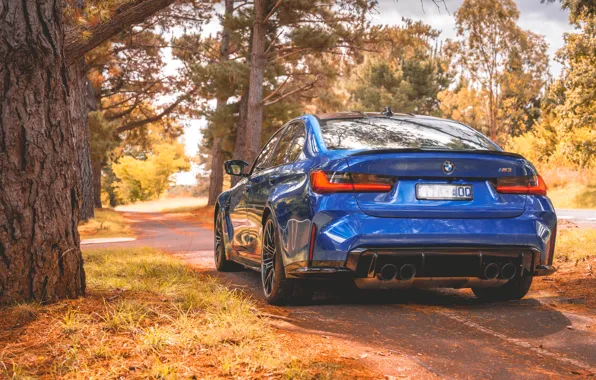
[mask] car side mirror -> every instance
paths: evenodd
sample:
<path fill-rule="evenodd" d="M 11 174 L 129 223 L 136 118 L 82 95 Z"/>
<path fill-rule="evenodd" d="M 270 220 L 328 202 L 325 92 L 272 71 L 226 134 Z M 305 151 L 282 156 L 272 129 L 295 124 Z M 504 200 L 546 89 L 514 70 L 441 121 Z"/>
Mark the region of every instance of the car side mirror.
<path fill-rule="evenodd" d="M 246 167 L 250 166 L 249 165 L 248 163 L 242 160 L 229 160 L 224 163 L 225 170 L 228 175 L 234 176 L 247 177 L 248 175 L 244 172 Z"/>

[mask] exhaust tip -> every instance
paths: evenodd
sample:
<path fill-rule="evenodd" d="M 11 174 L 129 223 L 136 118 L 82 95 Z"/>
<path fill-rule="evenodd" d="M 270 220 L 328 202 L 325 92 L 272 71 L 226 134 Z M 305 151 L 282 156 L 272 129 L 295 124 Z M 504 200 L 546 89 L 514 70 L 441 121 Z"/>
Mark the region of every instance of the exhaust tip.
<path fill-rule="evenodd" d="M 388 264 L 383 266 L 380 272 L 380 278 L 385 281 L 394 279 L 396 277 L 397 273 L 397 267 L 392 264 Z"/>
<path fill-rule="evenodd" d="M 499 276 L 500 270 L 499 266 L 495 263 L 491 263 L 486 266 L 484 270 L 484 274 L 485 278 L 489 280 L 493 280 L 497 278 Z"/>
<path fill-rule="evenodd" d="M 413 279 L 415 277 L 416 273 L 416 267 L 413 265 L 409 264 L 405 264 L 400 268 L 399 275 L 400 280 L 404 281 L 408 281 Z"/>
<path fill-rule="evenodd" d="M 514 278 L 516 274 L 517 270 L 514 264 L 510 263 L 507 263 L 502 266 L 501 271 L 501 277 L 506 280 L 510 280 Z"/>

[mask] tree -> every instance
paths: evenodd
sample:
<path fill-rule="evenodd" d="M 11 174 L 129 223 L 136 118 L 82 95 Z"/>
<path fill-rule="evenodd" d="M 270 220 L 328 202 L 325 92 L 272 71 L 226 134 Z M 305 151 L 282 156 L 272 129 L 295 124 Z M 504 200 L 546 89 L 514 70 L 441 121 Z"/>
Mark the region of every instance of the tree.
<path fill-rule="evenodd" d="M 184 146 L 176 142 L 162 142 L 154 146 L 153 152 L 143 159 L 138 159 L 131 156 L 127 156 L 120 158 L 118 163 L 111 166 L 119 182 L 116 186 L 116 192 L 125 202 L 133 202 L 154 199 L 158 199 L 168 188 L 171 184 L 172 179 L 172 175 L 180 171 L 189 170 L 190 168 L 189 160 L 184 153 Z"/>
<path fill-rule="evenodd" d="M 452 80 L 448 74 L 449 61 L 438 48 L 440 32 L 421 22 L 415 22 L 406 19 L 404 27 L 386 27 L 374 32 L 380 37 L 370 47 L 376 51 L 365 54 L 365 62 L 355 69 L 350 82 L 347 86 L 351 94 L 352 104 L 349 109 L 368 111 L 379 111 L 388 105 L 397 112 L 427 114 L 431 115 L 440 113 L 437 95 L 440 91 L 445 90 Z"/>
<path fill-rule="evenodd" d="M 280 85 L 271 91 L 276 96 L 282 86 L 286 90 L 275 98 L 264 101 L 265 72 L 268 65 L 290 60 L 295 62 L 308 56 L 326 53 L 331 54 L 346 54 L 354 51 L 363 44 L 368 26 L 366 15 L 377 5 L 375 0 L 359 0 L 339 1 L 333 0 L 292 2 L 260 0 L 255 0 L 253 8 L 253 21 L 251 33 L 249 82 L 245 105 L 246 109 L 244 125 L 240 125 L 237 136 L 237 146 L 245 146 L 241 154 L 242 158 L 250 162 L 254 161 L 262 145 L 261 139 L 254 137 L 262 135 L 263 107 L 306 89 L 312 89 L 317 77 L 293 89 L 289 80 L 282 80 Z"/>
<path fill-rule="evenodd" d="M 513 0 L 465 0 L 455 15 L 456 19 L 458 40 L 452 45 L 460 76 L 468 76 L 471 84 L 484 92 L 487 99 L 488 134 L 493 141 L 505 140 L 507 133 L 518 127 L 510 125 L 504 128 L 504 117 L 509 114 L 506 106 L 509 110 L 528 106 L 536 101 L 546 81 L 548 62 L 545 43 L 543 37 L 517 27 L 519 12 Z M 517 80 L 514 86 L 509 82 L 513 79 Z M 524 124 L 532 124 L 524 119 Z M 507 102 L 506 98 L 514 101 Z"/>
<path fill-rule="evenodd" d="M 109 21 L 102 22 L 87 30 L 87 38 L 73 34 L 65 37 L 62 0 L 48 1 L 24 1 L 0 0 L 0 59 L 4 63 L 0 69 L 0 180 L 0 303 L 35 299 L 45 301 L 63 297 L 76 297 L 85 293 L 85 278 L 77 228 L 81 195 L 80 173 L 77 164 L 77 131 L 70 114 L 69 99 L 82 99 L 81 86 L 73 85 L 71 76 L 67 75 L 70 65 L 105 40 L 116 34 L 122 27 L 138 22 L 171 4 L 175 0 L 138 0 L 122 6 Z"/>

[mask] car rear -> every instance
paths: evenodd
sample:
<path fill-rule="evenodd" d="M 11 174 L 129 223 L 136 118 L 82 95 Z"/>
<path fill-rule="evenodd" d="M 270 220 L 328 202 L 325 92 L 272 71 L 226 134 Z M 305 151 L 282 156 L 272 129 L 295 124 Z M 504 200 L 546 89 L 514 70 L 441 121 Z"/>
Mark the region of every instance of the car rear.
<path fill-rule="evenodd" d="M 313 234 L 308 264 L 302 273 L 317 272 L 315 268 L 334 267 L 338 273 L 354 275 L 357 285 L 364 288 L 429 287 L 491 287 L 503 285 L 516 278 L 551 273 L 556 229 L 556 216 L 546 193 L 546 185 L 533 166 L 521 156 L 504 152 L 484 136 L 468 127 L 452 121 L 405 115 L 394 117 L 363 115 L 354 117 L 320 120 L 320 132 L 326 148 L 318 167 L 311 172 L 310 183 L 313 200 Z"/>

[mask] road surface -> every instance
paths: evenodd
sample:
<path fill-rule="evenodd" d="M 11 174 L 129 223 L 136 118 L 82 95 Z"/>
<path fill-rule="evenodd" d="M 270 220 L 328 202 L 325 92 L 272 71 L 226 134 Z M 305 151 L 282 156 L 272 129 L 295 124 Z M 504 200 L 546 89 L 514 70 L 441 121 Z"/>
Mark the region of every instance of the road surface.
<path fill-rule="evenodd" d="M 556 209 L 557 218 L 560 220 L 567 220 L 575 223 L 583 227 L 596 227 L 596 210 L 580 209 Z"/>
<path fill-rule="evenodd" d="M 590 316 L 558 311 L 551 306 L 559 302 L 573 302 L 547 293 L 532 292 L 522 301 L 486 304 L 478 302 L 468 290 L 405 291 L 390 294 L 356 292 L 339 289 L 328 289 L 318 294 L 313 305 L 271 309 L 284 314 L 287 328 L 302 330 L 327 338 L 347 351 L 360 353 L 357 357 L 379 373 L 398 378 L 487 378 L 496 379 L 519 378 L 581 378 L 596 375 L 596 322 Z M 219 276 L 231 286 L 242 289 L 253 295 L 262 304 L 259 274 L 248 270 L 235 273 L 217 274 L 212 265 L 213 243 L 212 232 L 193 223 L 158 214 L 144 214 L 126 213 L 139 235 L 136 241 L 111 245 L 116 247 L 151 246 L 171 251 L 207 273 Z M 110 245 L 94 245 L 93 247 L 106 247 Z"/>

